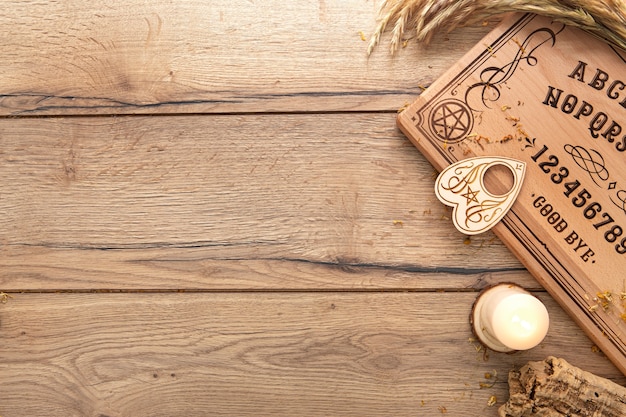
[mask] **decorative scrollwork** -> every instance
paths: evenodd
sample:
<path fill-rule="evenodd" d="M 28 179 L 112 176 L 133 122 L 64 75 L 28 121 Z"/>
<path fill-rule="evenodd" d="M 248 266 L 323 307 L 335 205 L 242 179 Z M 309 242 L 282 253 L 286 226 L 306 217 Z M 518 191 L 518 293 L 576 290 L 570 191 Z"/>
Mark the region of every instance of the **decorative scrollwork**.
<path fill-rule="evenodd" d="M 613 204 L 621 210 L 625 215 L 626 213 L 626 190 L 618 190 L 616 194 L 616 200 L 612 197 L 610 197 L 611 200 Z"/>
<path fill-rule="evenodd" d="M 587 149 L 584 147 L 579 145 L 575 146 L 569 144 L 565 144 L 564 149 L 572 158 L 575 163 L 583 170 L 587 172 L 596 185 L 600 186 L 599 181 L 605 181 L 609 179 L 610 175 L 605 165 L 604 157 L 597 151 L 593 149 Z"/>
<path fill-rule="evenodd" d="M 526 62 L 529 66 L 535 66 L 539 60 L 533 55 L 537 49 L 549 41 L 553 47 L 556 41 L 556 36 L 563 30 L 564 26 L 556 32 L 548 28 L 541 28 L 534 31 L 528 35 L 524 41 L 520 44 L 517 52 L 512 60 L 504 66 L 500 67 L 491 66 L 483 69 L 480 74 L 480 82 L 473 84 L 466 90 L 465 97 L 465 102 L 469 104 L 469 95 L 476 90 L 480 90 L 480 99 L 484 106 L 490 109 L 489 102 L 497 102 L 501 96 L 500 85 L 508 81 L 514 74 L 522 62 Z M 546 39 L 540 40 L 535 46 L 530 47 L 531 43 L 534 42 L 536 37 L 540 37 L 544 35 Z"/>

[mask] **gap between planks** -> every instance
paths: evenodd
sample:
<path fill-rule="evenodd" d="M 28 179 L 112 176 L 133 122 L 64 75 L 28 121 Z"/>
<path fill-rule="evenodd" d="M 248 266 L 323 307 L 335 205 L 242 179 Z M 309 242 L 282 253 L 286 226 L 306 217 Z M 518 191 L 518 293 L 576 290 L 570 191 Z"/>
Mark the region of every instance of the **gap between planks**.
<path fill-rule="evenodd" d="M 450 288 L 446 289 L 438 288 L 417 288 L 413 289 L 401 288 L 392 288 L 370 289 L 365 288 L 357 289 L 304 289 L 296 288 L 274 289 L 161 289 L 111 289 L 95 288 L 93 289 L 45 289 L 41 290 L 27 289 L 17 289 L 2 291 L 1 293 L 11 295 L 22 294 L 26 295 L 31 294 L 157 294 L 176 293 L 207 294 L 218 294 L 222 293 L 243 294 L 266 293 L 271 294 L 326 293 L 331 294 L 350 293 L 442 293 L 479 293 L 483 289 L 467 288 Z M 524 288 L 532 292 L 545 293 L 545 289 L 539 287 L 529 288 Z"/>
<path fill-rule="evenodd" d="M 306 115 L 347 115 L 370 114 L 397 114 L 404 110 L 383 109 L 381 110 L 331 110 L 327 111 L 321 110 L 301 110 L 279 111 L 245 111 L 201 112 L 155 113 L 114 113 L 82 114 L 30 114 L 0 115 L 0 119 L 67 119 L 74 118 L 78 119 L 85 118 L 132 118 L 136 117 L 140 118 L 151 117 L 190 117 L 235 116 L 273 116 Z M 419 97 L 419 94 L 414 97 Z M 162 104 L 167 106 L 167 103 Z"/>

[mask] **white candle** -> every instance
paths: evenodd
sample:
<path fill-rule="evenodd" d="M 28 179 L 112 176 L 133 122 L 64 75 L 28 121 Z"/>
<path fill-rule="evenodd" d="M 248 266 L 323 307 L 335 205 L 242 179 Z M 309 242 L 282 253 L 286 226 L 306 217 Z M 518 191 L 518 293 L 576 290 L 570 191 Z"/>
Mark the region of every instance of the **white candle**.
<path fill-rule="evenodd" d="M 549 316 L 547 310 L 541 301 L 517 285 L 511 284 L 501 284 L 490 288 L 481 293 L 475 302 L 471 318 L 475 334 L 485 346 L 495 351 L 506 352 L 531 349 L 539 344 L 546 336 L 549 326 Z"/>

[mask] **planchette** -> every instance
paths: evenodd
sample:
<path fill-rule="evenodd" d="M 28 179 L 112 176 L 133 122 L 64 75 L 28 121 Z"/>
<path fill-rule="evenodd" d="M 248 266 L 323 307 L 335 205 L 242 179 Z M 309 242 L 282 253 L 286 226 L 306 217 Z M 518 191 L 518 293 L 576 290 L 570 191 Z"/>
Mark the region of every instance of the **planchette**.
<path fill-rule="evenodd" d="M 492 229 L 543 286 L 622 372 L 626 375 L 626 168 L 626 53 L 578 29 L 532 14 L 519 14 L 511 16 L 489 34 L 397 116 L 399 127 L 437 170 L 442 171 L 451 165 L 475 157 L 511 158 L 526 163 L 525 178 L 512 207 Z M 465 190 L 465 203 L 473 195 Z"/>
<path fill-rule="evenodd" d="M 511 158 L 499 157 L 475 157 L 459 161 L 449 166 L 439 174 L 435 186 L 435 193 L 441 202 L 453 208 L 452 219 L 455 226 L 459 231 L 468 235 L 476 235 L 487 231 L 503 218 L 512 206 L 521 188 L 525 172 L 526 163 Z M 513 177 L 513 183 L 509 190 L 501 194 L 490 192 L 485 183 L 485 174 L 495 166 L 503 166 L 510 170 Z"/>

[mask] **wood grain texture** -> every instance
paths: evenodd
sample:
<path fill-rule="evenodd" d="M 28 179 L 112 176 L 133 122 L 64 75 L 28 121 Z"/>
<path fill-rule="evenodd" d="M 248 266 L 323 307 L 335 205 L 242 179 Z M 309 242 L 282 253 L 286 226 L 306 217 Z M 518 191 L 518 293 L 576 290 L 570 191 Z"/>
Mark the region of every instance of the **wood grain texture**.
<path fill-rule="evenodd" d="M 237 112 L 371 110 L 395 110 L 419 94 L 419 85 L 428 85 L 459 58 L 488 31 L 488 27 L 472 28 L 440 37 L 428 48 L 419 49 L 412 43 L 403 54 L 392 60 L 383 48 L 368 58 L 366 52 L 367 44 L 358 32 L 369 34 L 375 27 L 376 2 L 361 0 L 331 1 L 238 1 L 210 0 L 145 2 L 136 0 L 119 3 L 100 0 L 87 3 L 79 0 L 63 2 L 40 2 L 6 1 L 0 14 L 0 54 L 3 58 L 0 64 L 0 114 L 113 114 L 126 113 Z"/>
<path fill-rule="evenodd" d="M 2 415 L 63 416 L 280 415 L 323 416 L 327 415 L 394 416 L 439 415 L 444 406 L 449 415 L 496 417 L 498 408 L 486 406 L 490 396 L 495 394 L 501 404 L 506 399 L 508 371 L 531 360 L 543 359 L 548 352 L 561 351 L 565 359 L 619 383 L 626 379 L 601 356 L 591 351 L 591 343 L 548 297 L 543 297 L 555 323 L 547 339 L 536 349 L 515 355 L 491 354 L 486 361 L 469 339 L 471 335 L 467 319 L 473 294 L 457 294 L 452 304 L 449 294 L 434 293 L 218 294 L 171 294 L 81 294 L 16 295 L 0 308 L 0 381 L 0 411 Z M 485 373 L 498 376 L 485 379 Z"/>
<path fill-rule="evenodd" d="M 395 128 L 392 114 L 314 115 L 200 116 L 24 119 L 0 119 L 3 144 L 0 175 L 4 180 L 0 202 L 0 239 L 3 243 L 0 261 L 0 283 L 4 289 L 162 288 L 351 288 L 446 288 L 451 284 L 439 279 L 422 281 L 425 277 L 443 273 L 461 287 L 474 287 L 486 275 L 506 271 L 533 286 L 518 262 L 492 234 L 476 237 L 469 243 L 453 228 L 447 209 L 434 198 L 433 169 Z M 289 272 L 294 267 L 303 277 Z"/>
<path fill-rule="evenodd" d="M 465 29 L 437 37 L 428 49 L 410 44 L 394 58 L 382 47 L 369 58 L 359 32 L 373 30 L 377 4 L 372 0 L 320 1 L 165 1 L 6 1 L 0 10 L 0 244 L 0 292 L 8 292 L 7 303 L 0 303 L 0 417 L 72 416 L 386 416 L 437 415 L 495 417 L 508 392 L 506 373 L 527 362 L 553 355 L 624 385 L 625 379 L 603 354 L 592 352 L 592 343 L 492 233 L 467 240 L 453 228 L 448 211 L 434 197 L 434 169 L 395 127 L 395 110 L 411 101 L 486 34 L 490 26 Z M 478 290 L 508 280 L 536 291 L 549 308 L 553 327 L 539 348 L 515 355 L 490 354 L 488 362 L 470 339 L 469 312 Z M 486 405 L 491 395 L 498 396 L 495 407 Z"/>

